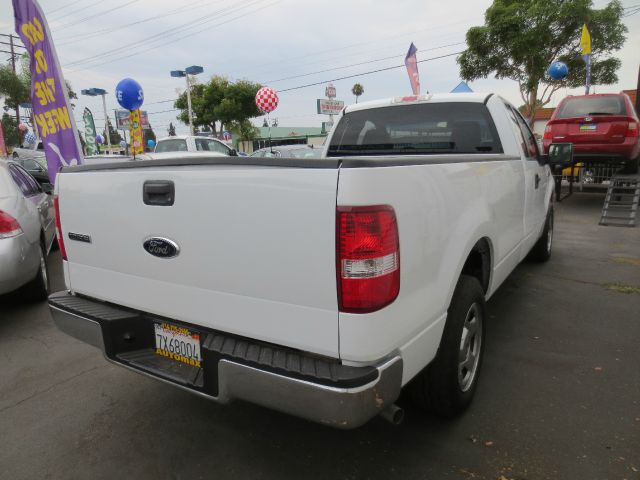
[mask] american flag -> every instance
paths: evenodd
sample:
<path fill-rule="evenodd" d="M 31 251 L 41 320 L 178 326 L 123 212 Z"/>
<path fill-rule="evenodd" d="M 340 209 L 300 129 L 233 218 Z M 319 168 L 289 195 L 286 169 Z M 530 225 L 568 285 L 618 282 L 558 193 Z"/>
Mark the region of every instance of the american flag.
<path fill-rule="evenodd" d="M 405 65 L 407 69 L 412 89 L 414 95 L 420 95 L 420 86 L 419 75 L 416 56 L 417 49 L 412 41 L 407 54 L 405 58 Z"/>

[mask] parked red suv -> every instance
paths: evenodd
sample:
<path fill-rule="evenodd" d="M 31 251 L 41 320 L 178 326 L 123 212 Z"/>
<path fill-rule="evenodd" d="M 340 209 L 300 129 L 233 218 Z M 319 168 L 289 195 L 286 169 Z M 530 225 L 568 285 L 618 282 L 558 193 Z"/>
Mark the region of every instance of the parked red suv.
<path fill-rule="evenodd" d="M 629 97 L 623 93 L 617 94 L 596 94 L 585 96 L 569 96 L 563 99 L 557 107 L 546 127 L 543 138 L 544 150 L 547 154 L 551 143 L 570 142 L 574 144 L 574 155 L 578 161 L 624 161 L 628 169 L 636 170 L 640 153 L 640 121 Z"/>

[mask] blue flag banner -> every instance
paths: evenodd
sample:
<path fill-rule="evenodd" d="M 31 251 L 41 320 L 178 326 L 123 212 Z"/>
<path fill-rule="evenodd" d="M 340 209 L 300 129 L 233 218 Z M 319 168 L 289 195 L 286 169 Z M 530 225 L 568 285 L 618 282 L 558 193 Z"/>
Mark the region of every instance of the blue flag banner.
<path fill-rule="evenodd" d="M 466 93 L 473 92 L 473 91 L 466 82 L 462 81 L 449 93 Z"/>

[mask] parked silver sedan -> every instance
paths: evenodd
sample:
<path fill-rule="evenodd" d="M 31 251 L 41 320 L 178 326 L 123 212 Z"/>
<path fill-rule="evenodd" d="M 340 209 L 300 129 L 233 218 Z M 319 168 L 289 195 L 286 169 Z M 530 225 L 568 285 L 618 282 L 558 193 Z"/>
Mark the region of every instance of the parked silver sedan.
<path fill-rule="evenodd" d="M 44 299 L 48 296 L 49 285 L 46 258 L 55 240 L 55 221 L 52 196 L 47 193 L 26 170 L 15 162 L 0 159 L 0 294 L 4 294 L 24 286 L 24 294 L 31 299 Z"/>

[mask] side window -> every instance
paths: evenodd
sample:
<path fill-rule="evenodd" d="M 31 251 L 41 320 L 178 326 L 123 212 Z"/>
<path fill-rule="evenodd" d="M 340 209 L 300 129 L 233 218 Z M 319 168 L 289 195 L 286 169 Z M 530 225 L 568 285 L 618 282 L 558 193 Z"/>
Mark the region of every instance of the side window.
<path fill-rule="evenodd" d="M 25 177 L 33 193 L 31 194 L 36 194 L 41 192 L 41 188 L 39 184 L 34 178 L 32 175 L 27 172 L 24 168 L 20 167 L 18 167 L 18 168 Z"/>
<path fill-rule="evenodd" d="M 43 169 L 40 165 L 39 163 L 34 160 L 30 159 L 25 159 L 22 165 L 27 171 L 35 171 L 39 172 L 43 171 Z"/>
<path fill-rule="evenodd" d="M 10 165 L 9 168 L 10 174 L 13 180 L 20 190 L 25 197 L 29 197 L 34 195 L 39 192 L 39 188 L 36 182 L 21 168 L 15 165 Z"/>
<path fill-rule="evenodd" d="M 520 130 L 522 137 L 523 141 L 523 145 L 525 153 L 529 160 L 538 160 L 539 156 L 538 148 L 536 139 L 528 125 L 519 112 L 510 106 L 511 111 L 514 116 Z"/>
<path fill-rule="evenodd" d="M 198 151 L 208 151 L 210 150 L 207 141 L 203 139 L 195 139 L 196 149 Z"/>
<path fill-rule="evenodd" d="M 229 151 L 229 148 L 225 145 L 221 143 L 214 140 L 209 140 L 209 150 L 221 153 L 227 155 L 228 155 Z"/>

